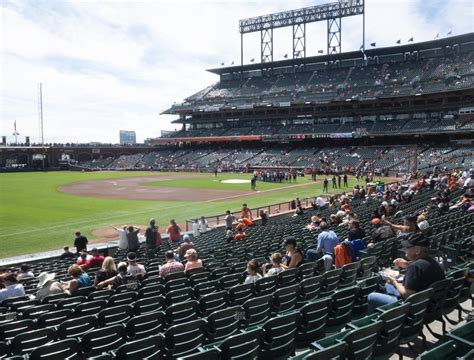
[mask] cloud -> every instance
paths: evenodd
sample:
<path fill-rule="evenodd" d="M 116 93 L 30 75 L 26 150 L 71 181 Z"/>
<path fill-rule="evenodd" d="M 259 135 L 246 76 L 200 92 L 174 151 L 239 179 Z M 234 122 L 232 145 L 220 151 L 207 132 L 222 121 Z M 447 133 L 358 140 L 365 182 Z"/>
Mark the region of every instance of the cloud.
<path fill-rule="evenodd" d="M 139 140 L 159 136 L 160 130 L 176 128 L 170 123 L 174 116 L 160 116 L 159 113 L 192 94 L 218 81 L 216 76 L 204 70 L 240 60 L 240 35 L 238 31 L 238 19 L 314 5 L 313 1 L 206 1 L 105 1 L 91 2 L 38 0 L 32 1 L 3 1 L 0 6 L 2 14 L 2 37 L 1 60 L 2 74 L 1 105 L 1 132 L 11 138 L 15 119 L 21 136 L 30 135 L 35 142 L 39 139 L 37 107 L 38 83 L 43 82 L 45 137 L 47 142 L 84 142 L 91 141 L 118 142 L 119 129 L 136 130 Z M 405 41 L 413 35 L 416 41 L 431 40 L 437 32 L 443 37 L 451 28 L 454 34 L 472 31 L 472 6 L 470 1 L 436 0 L 434 5 L 420 0 L 366 0 L 366 43 L 376 41 L 378 46 L 391 46 L 399 37 Z M 361 41 L 361 17 L 343 19 L 343 51 L 358 49 Z M 326 48 L 325 22 L 307 26 L 307 56 L 315 55 L 317 50 Z M 291 29 L 277 29 L 274 34 L 274 59 L 282 59 L 284 54 L 291 53 Z M 260 57 L 259 34 L 249 34 L 244 37 L 244 63 Z"/>

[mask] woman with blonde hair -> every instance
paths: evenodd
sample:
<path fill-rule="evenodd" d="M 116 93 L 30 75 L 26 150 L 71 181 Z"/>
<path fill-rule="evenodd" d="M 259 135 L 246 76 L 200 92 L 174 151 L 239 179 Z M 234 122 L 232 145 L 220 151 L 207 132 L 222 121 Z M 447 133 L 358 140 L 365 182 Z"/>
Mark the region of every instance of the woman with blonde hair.
<path fill-rule="evenodd" d="M 80 265 L 74 264 L 68 268 L 68 274 L 72 276 L 72 278 L 69 282 L 65 292 L 72 296 L 79 288 L 91 286 L 91 281 L 89 275 L 81 269 Z"/>
<path fill-rule="evenodd" d="M 117 271 L 116 266 L 112 257 L 108 256 L 103 261 L 101 269 L 99 269 L 96 273 L 96 274 L 94 282 L 94 286 L 98 286 L 96 285 L 101 282 L 116 276 L 117 275 Z"/>

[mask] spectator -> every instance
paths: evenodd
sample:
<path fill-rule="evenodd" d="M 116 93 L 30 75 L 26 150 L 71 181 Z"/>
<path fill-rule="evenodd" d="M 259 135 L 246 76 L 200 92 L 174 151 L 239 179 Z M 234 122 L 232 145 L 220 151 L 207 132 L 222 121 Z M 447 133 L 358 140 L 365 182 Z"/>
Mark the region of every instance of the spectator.
<path fill-rule="evenodd" d="M 112 257 L 108 256 L 103 261 L 101 269 L 99 269 L 96 273 L 96 275 L 94 281 L 94 285 L 96 286 L 100 283 L 111 278 L 115 277 L 117 274 L 117 270 L 115 265 L 114 260 Z"/>
<path fill-rule="evenodd" d="M 118 274 L 114 277 L 109 279 L 102 283 L 99 283 L 99 287 L 104 287 L 109 282 L 114 289 L 115 289 L 122 285 L 129 285 L 133 288 L 138 286 L 138 283 L 136 277 L 128 273 L 128 267 L 127 263 L 123 262 L 122 262 L 118 264 L 117 268 Z"/>
<path fill-rule="evenodd" d="M 359 239 L 361 240 L 365 238 L 365 232 L 360 227 L 360 223 L 355 220 L 351 220 L 349 224 L 349 229 L 348 240 L 350 241 Z"/>
<path fill-rule="evenodd" d="M 120 249 L 127 249 L 128 247 L 128 242 L 127 237 L 126 230 L 128 226 L 123 226 L 123 228 L 118 228 L 112 225 L 110 226 L 113 228 L 117 231 L 119 238 L 118 245 Z"/>
<path fill-rule="evenodd" d="M 307 262 L 315 261 L 321 258 L 323 259 L 325 269 L 328 270 L 331 268 L 334 260 L 334 248 L 339 245 L 339 241 L 337 236 L 334 231 L 330 230 L 327 222 L 322 221 L 320 224 L 321 233 L 317 237 L 317 250 L 309 249 L 306 254 Z"/>
<path fill-rule="evenodd" d="M 64 293 L 64 289 L 62 285 L 58 281 L 54 281 L 55 277 L 55 273 L 42 272 L 38 276 L 38 283 L 37 287 L 38 289 L 36 293 L 35 299 L 41 302 L 48 296 L 51 295 L 60 294 Z"/>
<path fill-rule="evenodd" d="M 303 254 L 301 250 L 297 245 L 296 239 L 293 237 L 288 237 L 284 240 L 284 244 L 286 252 L 286 260 L 287 258 L 286 264 L 285 264 L 287 268 L 295 268 L 299 266 L 300 266 L 303 261 Z"/>
<path fill-rule="evenodd" d="M 89 260 L 93 257 L 86 252 L 87 251 L 82 251 L 80 254 L 80 255 L 76 261 L 76 264 L 84 268 L 84 269 L 88 267 Z"/>
<path fill-rule="evenodd" d="M 170 219 L 170 224 L 167 228 L 166 231 L 169 235 L 169 241 L 174 242 L 180 241 L 181 237 L 180 231 L 181 233 L 181 228 L 177 225 L 174 219 L 172 219 L 171 221 Z"/>
<path fill-rule="evenodd" d="M 261 210 L 260 212 L 261 224 L 262 226 L 266 226 L 268 222 L 269 218 L 268 214 L 268 210 Z"/>
<path fill-rule="evenodd" d="M 266 264 L 262 264 L 262 273 L 264 277 L 272 276 L 277 275 L 286 269 L 284 267 L 282 264 L 282 257 L 280 253 L 276 252 L 270 257 L 272 267 L 267 273 Z"/>
<path fill-rule="evenodd" d="M 237 231 L 237 232 L 234 237 L 235 240 L 238 241 L 245 240 L 246 238 L 246 234 L 243 230 L 242 228 L 238 228 Z"/>
<path fill-rule="evenodd" d="M 190 249 L 194 248 L 194 244 L 192 243 L 189 235 L 187 234 L 186 233 L 183 237 L 183 243 L 178 247 L 177 252 L 179 256 L 181 259 L 184 258 L 186 252 Z"/>
<path fill-rule="evenodd" d="M 91 286 L 91 281 L 89 275 L 85 272 L 83 270 L 79 265 L 73 263 L 68 270 L 68 274 L 72 276 L 72 280 L 70 280 L 67 286 L 67 290 L 65 292 L 70 295 L 72 295 L 79 289 L 85 287 Z"/>
<path fill-rule="evenodd" d="M 185 254 L 184 257 L 187 261 L 184 269 L 185 272 L 192 269 L 196 268 L 200 268 L 203 267 L 202 260 L 198 259 L 198 255 L 195 249 L 188 249 Z"/>
<path fill-rule="evenodd" d="M 225 218 L 226 226 L 226 230 L 232 230 L 233 222 L 235 221 L 235 217 L 234 217 L 229 209 L 228 211 L 227 209 Z"/>
<path fill-rule="evenodd" d="M 155 249 L 161 245 L 161 236 L 159 232 L 159 228 L 156 225 L 155 219 L 150 219 L 149 223 L 149 227 L 146 229 L 145 234 L 145 243 L 148 257 L 150 258 L 154 256 Z"/>
<path fill-rule="evenodd" d="M 208 228 L 208 223 L 204 216 L 202 216 L 199 222 L 199 233 L 201 234 L 207 232 Z"/>
<path fill-rule="evenodd" d="M 385 219 L 385 216 L 382 217 L 382 221 L 391 227 L 391 228 L 397 235 L 397 237 L 404 237 L 411 233 L 413 233 L 419 231 L 419 229 L 416 222 L 418 216 L 414 215 L 406 215 L 404 218 L 404 224 L 402 225 L 397 225 L 392 223 Z"/>
<path fill-rule="evenodd" d="M 243 284 L 247 284 L 254 283 L 258 280 L 262 278 L 262 276 L 257 272 L 258 270 L 258 261 L 255 259 L 251 259 L 247 264 L 247 268 L 246 270 L 248 275 L 247 276 Z"/>
<path fill-rule="evenodd" d="M 144 266 L 140 264 L 137 263 L 137 257 L 135 252 L 129 252 L 127 255 L 128 268 L 127 270 L 129 275 L 135 277 L 138 281 L 142 281 L 146 274 L 146 271 Z"/>
<path fill-rule="evenodd" d="M 167 263 L 162 266 L 161 265 L 160 274 L 160 278 L 164 278 L 169 274 L 177 272 L 181 272 L 184 271 L 184 265 L 176 260 L 174 254 L 173 250 L 168 250 L 165 255 L 166 262 Z"/>
<path fill-rule="evenodd" d="M 94 268 L 101 267 L 104 260 L 104 256 L 100 255 L 97 248 L 93 248 L 91 251 L 91 258 L 87 260 L 87 261 L 86 265 L 88 269 L 90 268 Z"/>
<path fill-rule="evenodd" d="M 445 278 L 444 272 L 438 262 L 429 256 L 429 238 L 419 232 L 417 233 L 412 233 L 407 236 L 406 240 L 402 241 L 402 245 L 405 249 L 405 255 L 408 260 L 399 258 L 394 260 L 394 264 L 399 267 L 407 269 L 402 282 L 397 281 L 397 279 L 391 276 L 387 276 L 387 283 L 385 286 L 386 294 L 372 292 L 368 297 L 368 312 L 372 314 L 377 307 L 396 302 L 398 298 L 405 298 L 417 292 L 422 291 L 430 287 L 434 283 Z"/>
<path fill-rule="evenodd" d="M 199 228 L 199 224 L 198 219 L 195 219 L 193 222 L 192 226 L 193 236 L 196 237 L 200 235 Z"/>
<path fill-rule="evenodd" d="M 382 242 L 387 240 L 395 235 L 392 229 L 389 225 L 383 224 L 380 219 L 381 218 L 373 218 L 371 221 L 375 228 L 374 232 L 372 234 L 372 238 L 371 242 L 374 243 Z"/>
<path fill-rule="evenodd" d="M 23 296 L 25 295 L 25 291 L 23 285 L 18 282 L 17 276 L 13 273 L 5 273 L 1 279 L 5 287 L 2 289 L 0 289 L 0 303 L 5 300 L 9 298 Z"/>
<path fill-rule="evenodd" d="M 241 217 L 242 219 L 246 219 L 253 220 L 251 211 L 248 207 L 246 203 L 245 202 L 242 206 L 241 213 Z"/>
<path fill-rule="evenodd" d="M 306 227 L 306 229 L 311 230 L 315 230 L 319 228 L 319 225 L 321 221 L 321 218 L 317 215 L 313 215 L 311 218 L 311 222 Z"/>
<path fill-rule="evenodd" d="M 34 276 L 33 272 L 30 271 L 28 266 L 27 264 L 23 264 L 20 266 L 20 270 L 17 276 L 17 278 L 19 281 L 31 278 L 34 278 Z"/>
<path fill-rule="evenodd" d="M 227 230 L 226 233 L 226 240 L 228 243 L 234 240 L 235 240 L 234 235 L 232 231 L 233 230 Z"/>
<path fill-rule="evenodd" d="M 141 228 L 130 225 L 126 230 L 126 233 L 128 250 L 131 252 L 136 252 L 139 248 L 140 244 L 139 243 L 138 235 Z"/>
<path fill-rule="evenodd" d="M 75 254 L 69 251 L 69 247 L 68 246 L 64 246 L 63 248 L 63 252 L 60 256 L 60 260 L 62 260 L 70 258 L 74 258 L 75 256 Z"/>
<path fill-rule="evenodd" d="M 87 251 L 87 247 L 88 241 L 87 237 L 83 236 L 80 231 L 77 231 L 75 234 L 74 246 L 76 247 L 76 253 L 79 253 L 83 251 Z"/>

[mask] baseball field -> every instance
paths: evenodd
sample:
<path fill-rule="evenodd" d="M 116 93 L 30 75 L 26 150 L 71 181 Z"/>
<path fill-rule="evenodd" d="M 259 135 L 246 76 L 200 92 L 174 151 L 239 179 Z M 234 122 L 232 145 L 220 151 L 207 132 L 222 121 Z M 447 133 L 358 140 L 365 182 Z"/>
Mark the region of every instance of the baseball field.
<path fill-rule="evenodd" d="M 80 231 L 88 237 L 90 241 L 106 241 L 115 235 L 110 225 L 120 226 L 127 224 L 139 225 L 144 229 L 150 218 L 156 218 L 162 232 L 171 218 L 184 226 L 185 219 L 222 214 L 228 209 L 238 211 L 244 201 L 252 208 L 291 200 L 297 197 L 304 198 L 322 194 L 322 179 L 320 175 L 315 183 L 301 176 L 296 182 L 280 184 L 257 182 L 257 192 L 250 189 L 250 174 L 218 174 L 176 173 L 138 172 L 107 172 L 54 172 L 0 173 L 0 258 L 33 253 L 40 251 L 60 249 L 65 245 L 72 245 L 75 231 Z M 349 190 L 356 184 L 355 178 L 349 177 Z M 330 193 L 341 193 L 340 189 L 332 189 L 329 183 Z"/>

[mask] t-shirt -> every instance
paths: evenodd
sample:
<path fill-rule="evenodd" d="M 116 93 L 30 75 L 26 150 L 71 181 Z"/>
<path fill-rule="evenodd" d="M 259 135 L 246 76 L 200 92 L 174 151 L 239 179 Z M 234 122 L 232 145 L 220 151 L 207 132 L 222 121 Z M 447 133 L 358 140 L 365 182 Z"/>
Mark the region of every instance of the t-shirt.
<path fill-rule="evenodd" d="M 202 261 L 199 259 L 195 261 L 189 261 L 186 263 L 184 271 L 187 271 L 196 268 L 200 268 L 204 265 L 202 265 Z"/>
<path fill-rule="evenodd" d="M 375 243 L 384 241 L 393 236 L 394 236 L 394 234 L 390 226 L 386 225 L 382 225 L 375 230 L 372 235 L 372 241 Z"/>
<path fill-rule="evenodd" d="M 283 267 L 273 267 L 267 272 L 266 276 L 272 276 L 277 275 L 285 270 Z"/>
<path fill-rule="evenodd" d="M 408 289 L 417 292 L 422 291 L 430 287 L 430 285 L 436 282 L 445 278 L 444 272 L 441 267 L 437 261 L 430 257 L 418 259 L 410 263 L 408 267 L 403 281 L 403 285 Z"/>
<path fill-rule="evenodd" d="M 92 256 L 92 258 L 88 260 L 87 259 L 86 265 L 88 268 L 99 267 L 101 266 L 104 260 L 104 257 L 100 255 L 98 256 Z"/>
<path fill-rule="evenodd" d="M 322 249 L 324 253 L 333 253 L 334 249 L 335 246 L 339 245 L 339 241 L 337 236 L 334 231 L 330 230 L 324 230 L 318 235 L 317 242 L 317 247 Z"/>
<path fill-rule="evenodd" d="M 253 275 L 248 275 L 245 280 L 244 284 L 247 284 L 254 283 L 258 280 L 262 278 L 262 276 L 261 275 L 257 273 L 258 274 L 251 276 Z"/>
<path fill-rule="evenodd" d="M 143 278 L 146 274 L 146 271 L 144 266 L 140 264 L 136 264 L 134 265 L 128 265 L 127 272 L 130 275 L 135 277 L 139 277 Z"/>
<path fill-rule="evenodd" d="M 79 252 L 83 250 L 86 250 L 88 242 L 88 240 L 85 236 L 81 235 L 77 237 L 76 237 L 74 242 L 74 246 L 76 247 L 77 252 Z"/>
<path fill-rule="evenodd" d="M 155 248 L 157 245 L 161 245 L 157 241 L 161 240 L 159 236 L 159 230 L 157 226 L 151 226 L 146 229 L 145 235 L 146 241 L 146 247 L 149 249 Z"/>
<path fill-rule="evenodd" d="M 225 219 L 227 229 L 228 228 L 232 228 L 232 225 L 234 220 L 234 216 L 232 214 L 227 214 L 229 215 L 226 215 Z"/>
<path fill-rule="evenodd" d="M 169 225 L 166 230 L 169 235 L 169 240 L 172 241 L 179 241 L 180 239 L 180 232 L 181 230 L 178 226 L 178 231 L 174 231 L 174 227 L 173 225 Z"/>
<path fill-rule="evenodd" d="M 131 232 L 127 232 L 126 234 L 128 243 L 128 249 L 132 250 L 136 250 L 138 249 L 140 245 L 139 246 L 138 234 L 139 230 L 138 229 Z"/>
<path fill-rule="evenodd" d="M 61 261 L 62 259 L 71 258 L 75 257 L 75 254 L 69 251 L 67 252 L 63 252 L 60 256 Z"/>

